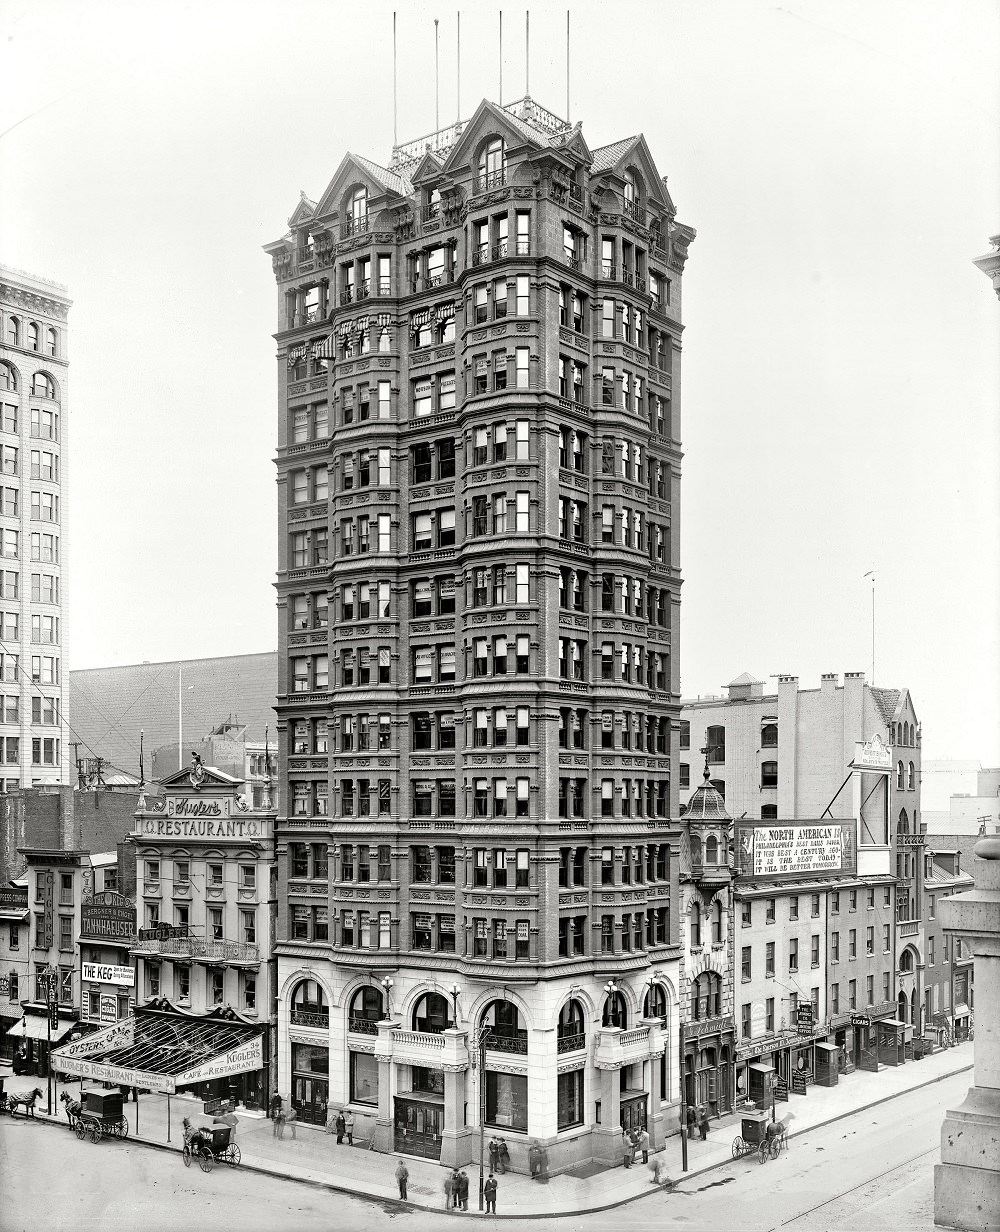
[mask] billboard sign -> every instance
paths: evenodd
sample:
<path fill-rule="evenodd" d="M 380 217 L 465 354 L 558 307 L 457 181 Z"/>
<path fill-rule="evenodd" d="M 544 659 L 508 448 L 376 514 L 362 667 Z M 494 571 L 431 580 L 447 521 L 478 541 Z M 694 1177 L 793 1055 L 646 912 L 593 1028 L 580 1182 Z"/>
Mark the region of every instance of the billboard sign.
<path fill-rule="evenodd" d="M 258 1035 L 235 1048 L 204 1063 L 177 1075 L 175 1081 L 179 1087 L 198 1082 L 210 1081 L 218 1078 L 253 1071 L 263 1067 L 263 1043 L 262 1036 Z"/>
<path fill-rule="evenodd" d="M 82 980 L 95 983 L 112 984 L 122 986 L 134 987 L 135 979 L 135 970 L 130 966 L 122 966 L 89 962 L 83 962 L 81 966 Z M 117 1020 L 117 1013 L 113 1020 Z"/>
<path fill-rule="evenodd" d="M 136 931 L 136 907 L 127 897 L 112 891 L 105 891 L 83 901 L 81 905 L 81 937 L 98 939 L 123 944 L 130 942 Z"/>
<path fill-rule="evenodd" d="M 48 949 L 52 947 L 54 939 L 54 882 L 55 876 L 53 870 L 47 869 L 37 873 L 43 909 L 42 918 L 42 948 Z"/>
<path fill-rule="evenodd" d="M 792 822 L 784 825 L 760 822 L 742 822 L 737 824 L 739 869 L 741 875 L 751 879 L 787 880 L 822 874 L 854 874 L 856 867 L 856 840 L 853 822 L 825 820 L 817 822 Z"/>
<path fill-rule="evenodd" d="M 9 886 L 0 886 L 0 911 L 26 911 L 28 906 L 28 886 Z"/>
<path fill-rule="evenodd" d="M 116 995 L 101 994 L 100 999 L 100 1021 L 107 1023 L 114 1023 L 118 1021 L 117 1007 L 117 999 Z"/>
<path fill-rule="evenodd" d="M 857 743 L 852 768 L 869 772 L 890 772 L 892 768 L 892 753 L 879 735 L 875 733 L 869 741 Z"/>
<path fill-rule="evenodd" d="M 797 1005 L 796 1020 L 796 1026 L 799 1034 L 808 1036 L 812 1035 L 814 1028 L 814 1020 L 813 1007 L 811 1003 L 806 1003 Z"/>

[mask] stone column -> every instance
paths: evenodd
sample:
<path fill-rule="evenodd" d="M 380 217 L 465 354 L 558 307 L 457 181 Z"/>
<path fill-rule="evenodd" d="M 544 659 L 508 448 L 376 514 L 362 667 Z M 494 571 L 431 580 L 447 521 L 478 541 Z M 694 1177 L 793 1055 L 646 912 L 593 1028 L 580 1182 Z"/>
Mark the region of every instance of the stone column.
<path fill-rule="evenodd" d="M 649 1056 L 646 1068 L 648 1072 L 648 1084 L 647 1127 L 651 1142 L 651 1149 L 658 1150 L 664 1145 L 665 1135 L 660 1094 L 660 1059 L 664 1049 L 664 1042 L 659 1018 L 646 1018 L 641 1020 L 640 1025 L 650 1027 Z"/>
<path fill-rule="evenodd" d="M 947 1112 L 942 1128 L 941 1163 L 935 1166 L 935 1223 L 952 1228 L 984 1230 L 1000 1226 L 1000 1033 L 1000 837 L 992 836 L 981 839 L 974 847 L 975 889 L 943 899 L 939 907 L 946 932 L 972 938 L 978 1029 L 974 1045 L 974 1084 L 961 1107 Z"/>
<path fill-rule="evenodd" d="M 375 1054 L 379 1069 L 379 1090 L 378 1113 L 375 1128 L 375 1149 L 382 1152 L 392 1152 L 394 1144 L 393 1126 L 394 1122 L 394 1107 L 393 1103 L 394 1087 L 393 1039 L 392 1032 L 400 1027 L 400 1023 L 392 1019 L 383 1019 L 378 1024 L 378 1035 Z"/>
<path fill-rule="evenodd" d="M 466 1030 L 448 1027 L 443 1033 L 445 1042 L 442 1063 L 444 1074 L 444 1125 L 442 1131 L 440 1163 L 449 1167 L 459 1167 L 468 1162 L 468 1149 L 465 1141 L 469 1132 L 464 1123 L 464 1112 L 466 1077 L 469 1061 Z"/>
<path fill-rule="evenodd" d="M 617 1057 L 621 1053 L 618 1041 L 621 1031 L 617 1028 L 600 1028 L 595 1064 L 600 1076 L 601 1108 L 601 1124 L 594 1127 L 594 1154 L 596 1158 L 609 1163 L 621 1162 L 621 1146 L 620 1077 L 621 1064 Z"/>

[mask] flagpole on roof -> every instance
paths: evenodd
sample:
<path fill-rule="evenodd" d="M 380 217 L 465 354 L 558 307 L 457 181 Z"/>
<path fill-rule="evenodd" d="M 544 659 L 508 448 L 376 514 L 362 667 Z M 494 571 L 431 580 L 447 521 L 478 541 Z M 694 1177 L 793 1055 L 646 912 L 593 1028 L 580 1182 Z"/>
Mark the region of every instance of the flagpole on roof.
<path fill-rule="evenodd" d="M 394 134 L 393 141 L 394 147 L 398 146 L 397 111 L 397 85 L 396 81 L 397 71 L 397 52 L 396 29 L 396 13 L 394 10 L 393 15 L 393 114 Z"/>
<path fill-rule="evenodd" d="M 434 20 L 435 32 L 435 129 L 436 133 L 440 129 L 439 110 L 439 21 L 436 17 Z"/>

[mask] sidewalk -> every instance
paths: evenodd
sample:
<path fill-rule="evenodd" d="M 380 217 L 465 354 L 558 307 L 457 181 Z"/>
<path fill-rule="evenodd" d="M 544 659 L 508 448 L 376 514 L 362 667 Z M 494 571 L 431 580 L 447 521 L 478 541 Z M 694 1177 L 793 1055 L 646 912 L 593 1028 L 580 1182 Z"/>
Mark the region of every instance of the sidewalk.
<path fill-rule="evenodd" d="M 336 1137 L 297 1122 L 297 1138 L 287 1128 L 283 1140 L 275 1138 L 271 1120 L 241 1115 L 236 1139 L 242 1154 L 240 1167 L 376 1199 L 398 1201 L 398 1192 L 393 1175 L 398 1156 L 373 1153 L 361 1147 L 336 1146 Z M 873 1073 L 859 1071 L 843 1077 L 836 1088 L 809 1087 L 807 1094 L 778 1105 L 778 1118 L 788 1122 L 791 1137 L 972 1067 L 974 1046 L 968 1042 L 914 1062 Z M 585 1178 L 567 1174 L 552 1177 L 546 1185 L 510 1172 L 498 1178 L 498 1215 L 520 1217 L 579 1213 L 616 1206 L 651 1192 L 651 1172 L 639 1163 L 631 1169 L 612 1168 Z M 139 1097 L 139 1130 L 136 1134 L 136 1103 L 125 1104 L 131 1140 L 152 1147 L 180 1151 L 182 1118 L 187 1115 L 195 1125 L 211 1120 L 203 1115 L 201 1102 L 175 1095 L 170 1102 L 170 1140 L 167 1144 L 167 1097 L 152 1094 Z M 731 1144 L 739 1129 L 739 1114 L 712 1122 L 708 1139 L 688 1142 L 689 1171 L 681 1172 L 681 1141 L 676 1135 L 668 1139 L 664 1154 L 651 1157 L 667 1160 L 667 1172 L 682 1189 L 690 1177 L 732 1162 Z M 443 1210 L 446 1169 L 427 1160 L 405 1157 L 409 1175 L 409 1204 L 424 1208 Z M 36 1107 L 36 1117 L 68 1126 L 56 1093 L 53 1098 L 57 1113 L 47 1117 L 44 1096 Z M 476 1213 L 478 1197 L 478 1164 L 466 1166 L 470 1182 L 469 1210 Z M 43 1080 L 25 1078 L 6 1081 L 8 1092 L 45 1084 Z M 78 1097 L 78 1083 L 53 1085 Z"/>

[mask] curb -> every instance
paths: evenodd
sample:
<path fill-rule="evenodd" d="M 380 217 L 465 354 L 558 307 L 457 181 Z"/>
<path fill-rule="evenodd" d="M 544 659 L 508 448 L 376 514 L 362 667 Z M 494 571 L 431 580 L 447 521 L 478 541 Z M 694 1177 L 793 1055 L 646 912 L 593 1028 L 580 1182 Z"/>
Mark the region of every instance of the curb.
<path fill-rule="evenodd" d="M 441 1209 L 438 1204 L 429 1205 L 351 1188 L 344 1184 L 316 1177 L 291 1175 L 272 1166 L 242 1160 L 239 1167 L 258 1174 L 305 1185 L 379 1204 L 389 1204 L 396 1210 L 428 1211 Z M 493 1215 L 497 1220 L 512 1219 L 531 1220 L 569 1218 L 598 1213 L 624 1206 L 662 1192 L 675 1193 L 688 1181 L 733 1162 L 732 1158 L 723 1158 L 695 1170 L 682 1173 L 668 1192 L 660 1186 L 606 1203 L 566 1211 L 516 1212 Z M 901 1091 L 895 1092 L 830 1117 L 805 1128 L 788 1132 L 788 1140 L 804 1135 L 973 1069 L 974 1061 L 957 1069 L 941 1074 Z M 160 1151 L 180 1154 L 180 1147 L 131 1134 L 127 1139 L 117 1141 L 133 1142 Z M 35 1117 L 24 1119 L 67 1128 L 58 1115 L 39 1112 Z M 458 1212 L 468 1216 L 479 1215 L 478 1211 Z"/>

